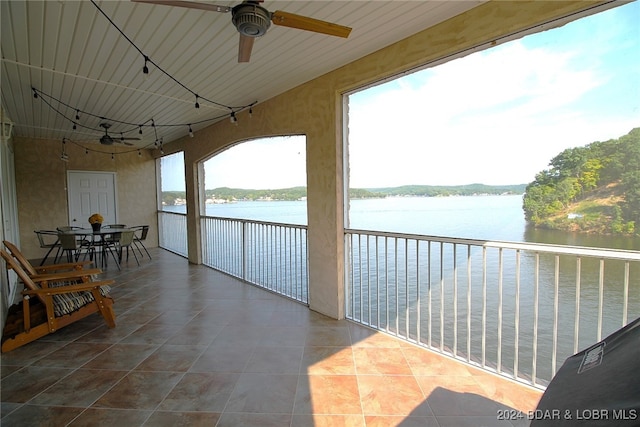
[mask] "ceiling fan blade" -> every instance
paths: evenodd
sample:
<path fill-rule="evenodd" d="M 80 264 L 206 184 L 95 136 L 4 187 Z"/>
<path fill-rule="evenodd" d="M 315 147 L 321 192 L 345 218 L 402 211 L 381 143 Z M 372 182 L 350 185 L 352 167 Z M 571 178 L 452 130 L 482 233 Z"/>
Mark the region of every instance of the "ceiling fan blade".
<path fill-rule="evenodd" d="M 239 41 L 238 58 L 238 63 L 244 63 L 249 62 L 255 38 L 241 34 L 240 35 Z"/>
<path fill-rule="evenodd" d="M 324 34 L 346 38 L 348 37 L 352 29 L 348 27 L 320 20 L 303 16 L 281 11 L 276 11 L 272 13 L 272 22 L 277 25 L 305 30 Z"/>
<path fill-rule="evenodd" d="M 225 13 L 230 12 L 232 8 L 227 6 L 222 6 L 209 4 L 190 1 L 172 0 L 130 0 L 134 2 L 153 4 L 181 7 L 204 10 L 207 11 L 212 11 Z"/>

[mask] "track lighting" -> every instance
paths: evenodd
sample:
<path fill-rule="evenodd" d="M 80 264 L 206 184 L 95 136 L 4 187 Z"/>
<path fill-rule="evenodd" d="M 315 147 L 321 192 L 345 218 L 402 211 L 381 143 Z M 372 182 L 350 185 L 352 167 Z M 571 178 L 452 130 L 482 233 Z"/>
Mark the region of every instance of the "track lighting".
<path fill-rule="evenodd" d="M 73 130 L 76 130 L 77 128 L 77 126 L 75 122 L 73 122 Z"/>
<path fill-rule="evenodd" d="M 142 157 L 141 151 L 139 149 L 138 152 L 138 157 Z"/>
<path fill-rule="evenodd" d="M 249 118 L 252 118 L 253 110 L 252 112 L 252 107 L 250 107 L 249 110 Z"/>
<path fill-rule="evenodd" d="M 195 104 L 195 108 L 198 109 L 200 108 L 199 102 L 198 101 L 199 97 L 196 93 L 195 97 L 196 99 Z"/>
<path fill-rule="evenodd" d="M 147 64 L 149 60 L 148 56 L 145 55 L 144 58 L 145 63 L 144 64 L 143 69 L 143 73 L 145 77 L 148 77 L 149 75 L 149 69 Z"/>
<path fill-rule="evenodd" d="M 142 125 L 139 125 L 139 133 L 141 136 L 143 132 L 142 131 Z"/>
<path fill-rule="evenodd" d="M 235 115 L 235 112 L 232 111 L 230 115 L 230 122 L 237 125 L 237 119 Z"/>
<path fill-rule="evenodd" d="M 192 139 L 194 136 L 194 134 L 190 123 L 189 126 L 189 135 Z"/>
<path fill-rule="evenodd" d="M 79 114 L 79 110 L 76 110 L 76 114 L 75 118 L 76 120 L 80 120 Z"/>

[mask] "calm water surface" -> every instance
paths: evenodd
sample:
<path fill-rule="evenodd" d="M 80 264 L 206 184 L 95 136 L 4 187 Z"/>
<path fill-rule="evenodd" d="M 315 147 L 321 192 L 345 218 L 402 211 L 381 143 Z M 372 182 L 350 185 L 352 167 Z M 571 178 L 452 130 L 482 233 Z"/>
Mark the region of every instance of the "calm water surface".
<path fill-rule="evenodd" d="M 358 229 L 489 240 L 541 243 L 640 250 L 640 238 L 627 237 L 599 236 L 548 230 L 537 230 L 527 226 L 522 208 L 522 195 L 517 195 L 503 196 L 418 197 L 396 197 L 381 199 L 351 200 L 350 205 L 350 228 Z M 306 201 L 281 201 L 275 202 L 249 201 L 226 204 L 207 205 L 207 215 L 225 217 L 250 219 L 293 224 L 307 224 Z M 173 207 L 174 211 L 184 212 L 184 206 Z"/>

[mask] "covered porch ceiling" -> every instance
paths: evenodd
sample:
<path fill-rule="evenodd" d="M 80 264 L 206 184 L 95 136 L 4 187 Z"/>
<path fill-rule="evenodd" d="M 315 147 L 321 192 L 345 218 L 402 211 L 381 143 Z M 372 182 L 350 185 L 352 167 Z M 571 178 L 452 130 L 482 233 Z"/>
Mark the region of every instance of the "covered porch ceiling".
<path fill-rule="evenodd" d="M 272 24 L 264 36 L 256 39 L 249 63 L 238 63 L 239 34 L 231 21 L 231 14 L 180 7 L 119 1 L 0 1 L 2 62 L 1 69 L 2 107 L 6 116 L 14 123 L 14 137 L 62 139 L 98 144 L 104 131 L 99 124 L 106 122 L 112 125 L 109 132 L 119 146 L 121 137 L 134 138 L 126 142 L 136 148 L 152 148 L 157 138 L 167 143 L 187 135 L 190 125 L 194 132 L 220 120 L 227 120 L 232 112 L 263 101 L 475 7 L 484 1 L 266 1 L 261 5 L 271 12 L 279 10 L 332 22 L 353 28 L 347 39 Z M 214 0 L 220 6 L 236 6 L 240 1 Z M 143 74 L 146 55 L 149 75 Z"/>

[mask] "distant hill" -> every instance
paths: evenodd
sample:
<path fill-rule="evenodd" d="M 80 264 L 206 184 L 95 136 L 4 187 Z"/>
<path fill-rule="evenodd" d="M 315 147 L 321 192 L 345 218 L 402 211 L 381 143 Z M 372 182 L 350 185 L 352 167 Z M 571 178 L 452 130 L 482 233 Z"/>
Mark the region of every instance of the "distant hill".
<path fill-rule="evenodd" d="M 640 128 L 635 128 L 626 135 L 603 142 L 598 141 L 584 146 L 564 150 L 550 161 L 549 168 L 538 173 L 534 181 L 527 185 L 523 203 L 526 220 L 535 226 L 540 227 L 590 233 L 631 235 L 640 233 L 640 213 Z"/>
<path fill-rule="evenodd" d="M 389 196 L 417 196 L 428 197 L 451 196 L 493 195 L 523 194 L 526 188 L 526 184 L 510 185 L 502 185 L 494 186 L 476 183 L 467 185 L 447 186 L 411 185 L 387 188 L 371 188 L 367 190 L 373 193 L 383 194 Z"/>
<path fill-rule="evenodd" d="M 470 185 L 447 186 L 409 185 L 405 186 L 370 189 L 361 189 L 353 188 L 349 190 L 350 198 L 354 199 L 377 198 L 383 198 L 393 196 L 404 196 L 427 197 L 486 195 L 523 194 L 525 190 L 526 184 L 498 186 L 490 186 L 482 184 L 468 184 Z M 286 201 L 303 200 L 307 196 L 305 187 L 297 187 L 278 189 L 265 189 L 261 190 L 221 187 L 205 190 L 205 199 L 210 203 L 219 203 L 235 201 Z M 186 197 L 185 191 L 164 191 L 162 195 L 163 205 L 170 205 L 183 204 Z"/>

